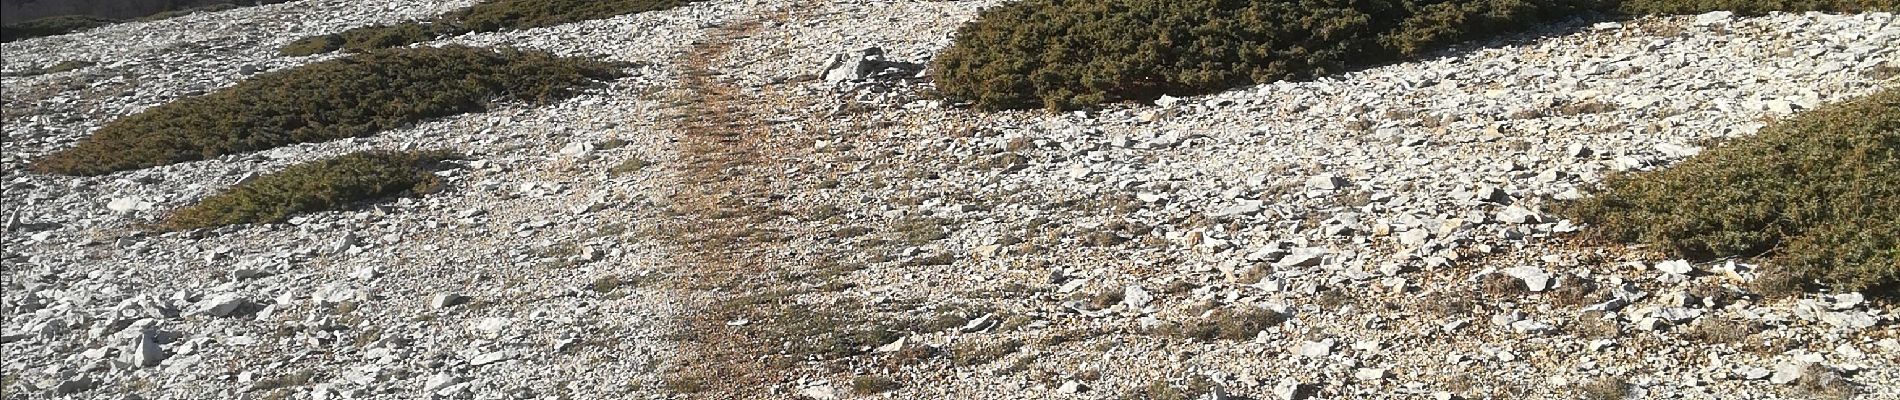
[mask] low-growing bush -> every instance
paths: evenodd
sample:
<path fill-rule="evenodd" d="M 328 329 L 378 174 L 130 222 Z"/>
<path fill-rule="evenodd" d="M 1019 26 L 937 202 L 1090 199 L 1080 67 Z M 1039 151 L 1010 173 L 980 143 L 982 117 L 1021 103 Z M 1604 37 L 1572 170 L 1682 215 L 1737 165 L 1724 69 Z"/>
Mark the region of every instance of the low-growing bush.
<path fill-rule="evenodd" d="M 1561 213 L 1592 224 L 1590 234 L 1603 239 L 1643 243 L 1689 258 L 1704 260 L 1733 256 L 1772 255 L 1768 281 L 1803 283 L 1820 282 L 1842 290 L 1866 290 L 1900 284 L 1900 89 L 1889 89 L 1873 95 L 1816 109 L 1764 128 L 1759 134 L 1720 145 L 1665 170 L 1609 177 L 1598 196 L 1558 206 Z"/>
<path fill-rule="evenodd" d="M 1458 42 L 1488 38 L 1566 19 L 1595 16 L 1697 13 L 1725 8 L 1748 14 L 1772 11 L 1838 11 L 1893 10 L 1897 0 L 1270 0 L 1248 1 L 1198 0 L 1026 0 L 990 8 L 957 32 L 954 44 L 933 60 L 934 78 L 941 93 L 985 109 L 1075 109 L 1108 102 L 1208 93 L 1238 86 L 1285 80 L 1303 80 L 1419 56 Z"/>
<path fill-rule="evenodd" d="M 292 42 L 279 49 L 286 56 L 300 56 L 323 53 L 341 49 L 356 52 L 401 46 L 433 40 L 438 37 L 472 33 L 544 27 L 650 11 L 669 9 L 686 3 L 690 0 L 490 0 L 442 15 L 430 21 L 415 21 L 350 29 L 342 33 L 307 37 Z"/>
<path fill-rule="evenodd" d="M 279 48 L 279 53 L 284 56 L 295 57 L 326 53 L 340 49 L 345 43 L 342 33 L 305 37 L 291 42 Z M 376 29 L 382 29 L 386 26 L 379 25 L 370 27 L 358 28 L 350 30 L 363 29 L 367 30 Z"/>
<path fill-rule="evenodd" d="M 435 151 L 409 152 L 368 151 L 355 153 L 298 165 L 242 183 L 226 191 L 174 212 L 164 219 L 162 226 L 168 229 L 193 229 L 247 223 L 266 223 L 281 222 L 296 214 L 344 209 L 366 201 L 432 192 L 440 185 L 440 179 L 432 173 L 439 161 L 455 157 L 451 153 Z"/>
<path fill-rule="evenodd" d="M 1176 327 L 1170 327 L 1164 334 L 1205 341 L 1226 340 L 1241 341 L 1250 340 L 1263 331 L 1285 322 L 1286 317 L 1273 311 L 1254 307 L 1243 307 L 1239 309 L 1216 309 L 1204 316 Z"/>
<path fill-rule="evenodd" d="M 542 52 L 455 47 L 389 49 L 262 74 L 231 87 L 203 96 L 183 99 L 107 123 L 75 146 L 36 161 L 32 166 L 36 171 L 75 175 L 92 175 L 206 159 L 222 155 L 273 148 L 284 145 L 364 136 L 428 119 L 484 110 L 494 101 L 504 99 L 543 102 L 567 96 L 592 80 L 618 77 L 621 73 L 613 64 L 555 56 Z"/>
<path fill-rule="evenodd" d="M 41 18 L 27 21 L 14 25 L 0 26 L 0 42 L 7 42 L 38 37 L 60 35 L 97 28 L 121 22 L 115 19 L 78 15 L 65 15 Z"/>
<path fill-rule="evenodd" d="M 955 43 L 935 60 L 936 82 L 945 94 L 974 101 L 977 107 L 989 109 L 1043 107 L 1066 110 L 1106 102 L 1204 93 L 1252 83 L 1305 79 L 1411 56 L 1449 43 L 1520 29 L 1597 8 L 1593 0 L 1295 0 L 1267 1 L 1169 0 L 1029 0 L 992 8 L 958 31 Z"/>

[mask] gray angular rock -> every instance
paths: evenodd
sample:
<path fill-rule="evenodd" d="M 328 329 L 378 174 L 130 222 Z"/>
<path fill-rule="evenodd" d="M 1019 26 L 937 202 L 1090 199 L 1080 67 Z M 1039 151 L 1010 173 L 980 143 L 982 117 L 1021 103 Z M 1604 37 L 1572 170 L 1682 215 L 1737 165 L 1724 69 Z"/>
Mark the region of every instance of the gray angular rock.
<path fill-rule="evenodd" d="M 1694 17 L 1693 22 L 1695 26 L 1706 26 L 1722 24 L 1726 23 L 1733 19 L 1733 12 L 1727 11 L 1716 11 L 1700 14 Z"/>
<path fill-rule="evenodd" d="M 1552 276 L 1541 268 L 1530 266 L 1519 266 L 1502 271 L 1507 275 L 1518 279 L 1524 282 L 1530 291 L 1537 292 L 1541 292 L 1548 289 L 1551 282 Z"/>
<path fill-rule="evenodd" d="M 1308 386 L 1295 378 L 1289 377 L 1281 379 L 1273 388 L 1274 397 L 1279 400 L 1301 400 L 1306 398 L 1309 394 Z"/>
<path fill-rule="evenodd" d="M 445 372 L 439 372 L 425 379 L 424 386 L 424 390 L 428 392 L 435 392 L 443 389 L 455 384 L 465 381 L 465 378 Z"/>
<path fill-rule="evenodd" d="M 75 394 L 92 390 L 99 386 L 100 382 L 96 379 L 89 375 L 81 375 L 60 381 L 60 383 L 54 387 L 53 392 L 58 395 L 66 395 Z M 8 393 L 15 393 L 13 388 L 7 388 Z"/>
<path fill-rule="evenodd" d="M 1408 246 L 1419 246 L 1423 245 L 1433 237 L 1433 233 L 1426 229 L 1422 228 L 1415 228 L 1405 231 L 1399 235 L 1399 240 L 1401 244 Z"/>
<path fill-rule="evenodd" d="M 138 334 L 121 352 L 121 361 L 134 367 L 151 367 L 159 365 L 168 356 L 156 341 L 156 331 L 146 330 Z"/>
<path fill-rule="evenodd" d="M 1507 223 L 1516 224 L 1529 224 L 1542 222 L 1542 216 L 1535 212 L 1520 206 L 1509 206 L 1498 213 L 1497 220 Z"/>
<path fill-rule="evenodd" d="M 1658 263 L 1654 266 L 1657 270 L 1667 273 L 1677 275 L 1687 275 L 1693 271 L 1692 264 L 1685 260 L 1671 260 Z"/>
<path fill-rule="evenodd" d="M 885 60 L 883 48 L 871 47 L 859 51 L 851 55 L 837 55 L 827 64 L 822 75 L 828 83 L 837 83 L 885 78 L 900 78 L 909 77 L 923 70 L 925 66 L 914 63 Z"/>
<path fill-rule="evenodd" d="M 428 304 L 430 308 L 437 309 L 443 309 L 464 303 L 469 299 L 463 295 L 452 293 L 442 293 L 431 296 Z"/>
<path fill-rule="evenodd" d="M 236 293 L 224 293 L 209 298 L 199 303 L 196 313 L 203 315 L 218 317 L 230 316 L 248 303 Z"/>
<path fill-rule="evenodd" d="M 1878 324 L 1878 319 L 1872 315 L 1862 312 L 1849 312 L 1826 312 L 1819 315 L 1820 320 L 1841 330 L 1850 331 L 1857 331 L 1866 329 Z"/>
<path fill-rule="evenodd" d="M 1309 178 L 1306 182 L 1306 188 L 1316 190 L 1338 190 L 1350 184 L 1345 178 L 1335 175 L 1317 175 Z"/>
<path fill-rule="evenodd" d="M 1499 204 L 1510 204 L 1513 200 L 1512 196 L 1507 192 L 1502 189 L 1495 186 L 1485 186 L 1473 193 L 1473 200 L 1481 202 L 1485 202 Z"/>
<path fill-rule="evenodd" d="M 1781 363 L 1776 366 L 1772 375 L 1769 379 L 1771 383 L 1778 384 L 1789 384 L 1801 379 L 1807 368 L 1807 364 L 1793 363 Z"/>
<path fill-rule="evenodd" d="M 1079 394 L 1088 391 L 1088 386 L 1078 381 L 1067 381 L 1058 387 L 1057 391 L 1066 394 Z"/>
<path fill-rule="evenodd" d="M 986 314 L 966 322 L 958 331 L 962 333 L 973 333 L 986 330 L 998 323 L 992 314 Z"/>
<path fill-rule="evenodd" d="M 469 364 L 473 366 L 481 366 L 496 363 L 513 359 L 517 356 L 514 351 L 504 350 L 498 350 L 477 355 L 469 359 Z"/>
<path fill-rule="evenodd" d="M 1281 258 L 1276 264 L 1285 267 L 1307 267 L 1320 265 L 1323 259 L 1323 252 L 1318 250 L 1304 250 L 1294 252 Z"/>
<path fill-rule="evenodd" d="M 1127 308 L 1138 310 L 1150 304 L 1155 298 L 1144 289 L 1138 285 L 1130 285 L 1124 288 L 1123 303 Z"/>
<path fill-rule="evenodd" d="M 1295 353 L 1300 356 L 1316 358 L 1321 358 L 1329 356 L 1335 343 L 1331 338 L 1318 341 L 1305 341 L 1296 349 Z"/>

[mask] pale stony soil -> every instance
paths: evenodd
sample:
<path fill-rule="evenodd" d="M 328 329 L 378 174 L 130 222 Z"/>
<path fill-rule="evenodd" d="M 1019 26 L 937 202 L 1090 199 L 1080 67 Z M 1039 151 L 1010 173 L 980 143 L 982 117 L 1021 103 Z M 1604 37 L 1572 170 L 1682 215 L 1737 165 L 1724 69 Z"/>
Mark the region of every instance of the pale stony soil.
<path fill-rule="evenodd" d="M 1582 386 L 1618 378 L 1639 398 L 1806 398 L 1830 378 L 1868 399 L 1900 399 L 1900 346 L 1894 304 L 1856 293 L 1766 301 L 1745 292 L 1755 260 L 1682 265 L 1639 249 L 1581 247 L 1568 240 L 1579 227 L 1544 212 L 1549 202 L 1582 195 L 1610 172 L 1663 168 L 1720 139 L 1747 136 L 1774 118 L 1895 85 L 1876 71 L 1899 62 L 1900 23 L 1892 14 L 1658 18 L 1564 27 L 1314 82 L 1276 84 L 1082 113 L 974 112 L 925 98 L 928 82 L 891 77 L 835 82 L 821 79 L 832 56 L 877 46 L 895 61 L 925 62 L 989 1 L 830 2 L 710 1 L 672 10 L 534 30 L 473 35 L 441 43 L 515 46 L 640 64 L 632 75 L 553 105 L 516 104 L 354 140 L 310 144 L 87 179 L 23 173 L 27 160 L 66 146 L 111 118 L 275 70 L 331 57 L 279 58 L 274 47 L 302 36 L 440 13 L 468 2 L 359 2 L 318 0 L 220 12 L 3 45 L 7 72 L 76 59 L 101 63 L 75 72 L 4 79 L 4 297 L 4 398 L 242 398 L 701 398 L 666 383 L 671 372 L 699 367 L 675 332 L 717 298 L 692 281 L 708 256 L 679 253 L 699 216 L 678 214 L 694 153 L 680 150 L 681 121 L 706 94 L 681 84 L 679 64 L 714 40 L 733 40 L 710 64 L 713 81 L 761 103 L 747 122 L 770 134 L 750 168 L 773 178 L 752 189 L 792 218 L 770 224 L 781 240 L 737 242 L 732 252 L 757 273 L 843 271 L 750 289 L 788 295 L 776 301 L 848 310 L 853 322 L 907 332 L 898 349 L 937 348 L 939 356 L 910 364 L 887 352 L 795 364 L 769 397 L 866 398 L 1116 398 L 1150 386 L 1205 378 L 1233 396 L 1335 398 L 1576 398 Z M 451 148 L 470 154 L 442 193 L 267 225 L 158 235 L 140 225 L 252 175 L 323 157 L 372 148 Z M 1170 328 L 1249 308 L 1286 317 L 1248 339 L 1206 341 L 1169 334 Z M 854 395 L 852 377 L 890 376 L 903 387 L 884 394 Z M 1759 325 L 1762 331 L 1722 340 L 1699 334 L 1721 325 Z M 629 175 L 606 172 L 631 157 L 654 163 Z M 766 21 L 752 35 L 715 36 L 753 19 Z M 942 319 L 957 326 L 932 330 L 901 321 Z M 467 296 L 462 304 L 435 307 L 441 295 Z M 726 331 L 770 328 L 735 320 Z M 1540 291 L 1484 289 L 1525 284 Z M 1090 305 L 1101 292 L 1122 297 Z"/>

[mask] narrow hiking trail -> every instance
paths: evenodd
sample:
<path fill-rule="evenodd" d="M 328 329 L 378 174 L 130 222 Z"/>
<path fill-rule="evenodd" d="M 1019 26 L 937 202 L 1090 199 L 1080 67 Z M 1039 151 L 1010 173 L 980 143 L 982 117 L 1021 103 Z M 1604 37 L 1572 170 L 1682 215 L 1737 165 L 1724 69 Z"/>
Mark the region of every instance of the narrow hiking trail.
<path fill-rule="evenodd" d="M 725 74 L 735 60 L 731 51 L 735 42 L 756 34 L 769 23 L 790 18 L 798 12 L 788 8 L 720 27 L 690 49 L 681 66 L 683 88 L 678 90 L 683 109 L 677 120 L 679 160 L 671 212 L 679 216 L 671 221 L 678 255 L 675 287 L 685 293 L 695 311 L 685 312 L 679 336 L 690 350 L 667 376 L 665 390 L 706 398 L 757 398 L 783 380 L 784 364 L 769 363 L 771 344 L 748 332 L 753 319 L 772 319 L 786 299 L 766 298 L 742 308 L 734 306 L 734 299 L 782 293 L 780 276 L 798 269 L 802 260 L 787 245 L 786 235 L 806 234 L 814 230 L 778 204 L 790 178 L 784 171 L 800 162 L 800 152 L 789 144 L 797 139 L 795 131 L 776 129 L 766 118 L 800 112 L 770 87 L 743 87 Z"/>

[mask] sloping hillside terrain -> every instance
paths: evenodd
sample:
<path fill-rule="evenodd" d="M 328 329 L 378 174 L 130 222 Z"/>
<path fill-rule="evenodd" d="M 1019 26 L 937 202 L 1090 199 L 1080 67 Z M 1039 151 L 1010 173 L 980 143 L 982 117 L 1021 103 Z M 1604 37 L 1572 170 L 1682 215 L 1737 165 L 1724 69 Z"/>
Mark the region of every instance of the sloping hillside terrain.
<path fill-rule="evenodd" d="M 1005 1 L 704 1 L 558 25 L 449 35 L 414 46 L 499 48 L 615 67 L 561 96 L 529 98 L 510 88 L 409 119 L 422 100 L 392 96 L 388 107 L 301 110 L 300 127 L 326 128 L 357 120 L 399 121 L 366 134 L 248 138 L 254 132 L 191 128 L 190 134 L 257 145 L 206 150 L 156 138 L 148 144 L 203 151 L 156 162 L 67 174 L 43 165 L 114 123 L 175 102 L 242 103 L 224 91 L 270 96 L 269 77 L 407 54 L 335 52 L 291 57 L 278 50 L 298 39 L 448 15 L 474 1 L 300 0 L 3 43 L 0 270 L 0 399 L 812 398 L 1029 399 L 1683 398 L 1687 399 L 1900 398 L 1900 321 L 1891 278 L 1853 289 L 1824 275 L 1775 292 L 1763 286 L 1790 254 L 1687 255 L 1662 245 L 1623 242 L 1586 220 L 1658 194 L 1598 196 L 1673 167 L 1721 163 L 1701 157 L 1775 154 L 1724 145 L 1853 125 L 1870 183 L 1893 167 L 1900 22 L 1892 12 L 1731 14 L 1576 18 L 1318 77 L 1058 110 L 989 110 L 937 90 L 932 61 L 952 46 L 959 29 Z M 1893 209 L 1871 201 L 1859 239 L 1877 261 Z M 1856 125 L 1801 120 L 1808 115 L 1883 118 Z M 178 126 L 218 126 L 206 117 L 178 113 Z M 218 209 L 248 209 L 269 216 L 228 219 Z M 1708 174 L 1710 185 L 1754 182 Z"/>

